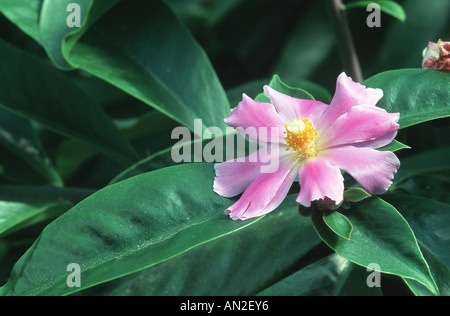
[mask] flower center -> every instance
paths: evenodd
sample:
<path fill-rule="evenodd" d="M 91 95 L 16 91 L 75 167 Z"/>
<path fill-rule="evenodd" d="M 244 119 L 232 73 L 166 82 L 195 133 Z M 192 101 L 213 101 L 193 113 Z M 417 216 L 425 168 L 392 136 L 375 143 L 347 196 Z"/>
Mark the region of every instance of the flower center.
<path fill-rule="evenodd" d="M 291 149 L 300 152 L 300 158 L 303 159 L 310 157 L 314 157 L 316 154 L 315 145 L 315 141 L 317 137 L 318 133 L 308 118 L 304 118 L 300 119 L 294 120 L 290 124 L 286 123 L 285 124 L 286 131 L 282 132 L 286 135 L 285 139 L 288 145 L 287 151 Z"/>

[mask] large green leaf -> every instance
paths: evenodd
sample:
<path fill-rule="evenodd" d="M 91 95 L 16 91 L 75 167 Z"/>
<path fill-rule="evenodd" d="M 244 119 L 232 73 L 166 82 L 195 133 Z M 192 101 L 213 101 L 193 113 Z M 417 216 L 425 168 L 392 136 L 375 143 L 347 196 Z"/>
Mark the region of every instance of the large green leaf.
<path fill-rule="evenodd" d="M 450 205 L 450 170 L 445 172 L 439 172 L 427 174 L 414 175 L 396 183 L 393 188 L 392 192 L 397 193 L 407 193 L 413 195 L 425 197 L 445 203 Z"/>
<path fill-rule="evenodd" d="M 28 164 L 37 172 L 47 179 L 49 183 L 56 185 L 61 186 L 63 182 L 60 176 L 52 164 L 43 147 L 35 131 L 30 122 L 12 113 L 0 108 L 0 145 Z M 5 170 L 9 167 L 5 164 Z"/>
<path fill-rule="evenodd" d="M 424 285 L 435 294 L 439 294 L 436 285 L 431 275 L 430 270 L 420 250 L 413 232 L 408 224 L 396 209 L 389 204 L 375 197 L 353 205 L 347 216 L 353 226 L 351 240 L 340 237 L 331 230 L 317 214 L 313 214 L 313 222 L 317 231 L 324 242 L 341 256 L 363 267 L 367 267 L 371 264 L 378 264 L 382 272 L 412 279 Z"/>
<path fill-rule="evenodd" d="M 424 69 L 401 69 L 380 73 L 364 81 L 364 85 L 374 88 L 381 88 L 384 93 L 384 97 L 376 104 L 390 112 L 400 112 L 400 117 L 399 122 L 400 128 L 404 128 L 427 121 L 450 116 L 450 109 L 447 102 L 450 98 L 450 74 L 446 72 Z"/>
<path fill-rule="evenodd" d="M 401 167 L 395 177 L 396 181 L 397 182 L 403 181 L 407 178 L 412 176 L 419 175 L 436 172 L 441 172 L 450 170 L 450 162 L 448 158 L 450 154 L 450 147 L 442 147 L 423 152 L 403 158 L 401 162 Z M 398 183 L 393 184 L 395 185 Z"/>
<path fill-rule="evenodd" d="M 294 195 L 288 197 L 278 209 L 254 224 L 244 229 L 207 243 L 153 267 L 98 286 L 91 289 L 86 290 L 85 295 L 100 295 L 104 296 L 127 295 L 154 295 L 177 296 L 186 295 L 190 296 L 205 295 L 253 295 L 277 280 L 291 269 L 304 255 L 321 242 L 314 230 L 309 219 L 298 216 L 297 209 L 298 205 Z"/>
<path fill-rule="evenodd" d="M 450 226 L 450 205 L 430 199 L 417 196 L 396 194 L 388 194 L 383 196 L 383 199 L 394 205 L 410 224 L 420 245 L 426 259 L 429 265 L 434 278 L 440 290 L 440 294 L 444 296 L 450 295 L 450 248 L 448 247 L 450 243 L 450 235 L 448 227 Z M 414 293 L 430 295 L 431 293 L 417 282 L 410 280 L 405 280 Z"/>
<path fill-rule="evenodd" d="M 398 151 L 404 149 L 411 149 L 411 147 L 398 141 L 394 139 L 389 145 L 384 146 L 380 148 L 378 148 L 378 150 L 385 151 L 389 151 L 393 152 Z"/>
<path fill-rule="evenodd" d="M 149 157 L 142 160 L 134 164 L 128 168 L 123 171 L 111 180 L 111 184 L 127 179 L 140 174 L 171 166 L 175 165 L 172 156 L 172 148 L 168 148 L 154 154 Z M 194 158 L 195 153 L 193 151 L 191 157 Z M 191 146 L 191 143 L 188 145 Z M 192 158 L 191 162 L 193 162 Z"/>
<path fill-rule="evenodd" d="M 225 93 L 207 56 L 188 31 L 165 5 L 159 1 L 136 0 L 132 2 L 124 1 L 118 4 L 104 16 L 76 43 L 68 56 L 69 62 L 105 80 L 162 112 L 192 130 L 194 119 L 201 118 L 206 126 L 225 127 L 223 120 L 229 113 L 229 104 Z"/>
<path fill-rule="evenodd" d="M 78 0 L 76 3 L 71 0 L 44 0 L 40 12 L 39 25 L 40 39 L 42 44 L 51 60 L 60 68 L 68 70 L 73 68 L 67 61 L 66 56 L 70 51 L 73 46 L 95 20 L 121 0 Z M 79 13 L 79 17 L 81 21 L 80 27 L 70 27 L 66 21 L 74 14 Z M 76 4 L 80 7 L 73 8 L 71 12 L 70 4 Z"/>
<path fill-rule="evenodd" d="M 92 189 L 74 188 L 67 187 L 59 188 L 61 187 L 38 185 L 39 186 L 25 185 L 0 185 L 0 200 L 5 201 L 18 202 L 30 205 L 48 205 L 54 203 L 55 201 L 74 205 L 89 196 L 96 191 Z"/>
<path fill-rule="evenodd" d="M 137 151 L 140 149 L 139 154 L 143 156 L 151 156 L 147 158 L 130 167 L 135 168 L 144 161 L 159 155 L 159 148 L 167 148 L 175 143 L 169 136 L 172 130 L 178 126 L 178 124 L 161 113 L 155 110 L 151 110 L 141 116 L 134 118 L 119 120 L 115 120 L 115 124 L 130 141 L 139 140 L 145 144 L 145 149 L 135 147 Z M 98 149 L 94 146 L 74 140 L 68 140 L 60 144 L 55 159 L 57 168 L 63 179 L 69 178 L 94 157 L 100 153 Z M 133 173 L 133 175 L 154 170 L 159 168 L 148 168 L 146 169 L 141 169 L 141 172 Z M 168 155 L 168 162 L 165 166 L 169 166 L 174 165 L 172 158 Z M 168 151 L 170 154 L 170 147 Z"/>
<path fill-rule="evenodd" d="M 199 139 L 193 137 L 188 139 L 181 138 L 174 146 L 162 150 L 136 163 L 120 173 L 111 182 L 111 184 L 142 173 L 147 172 L 181 163 L 200 162 L 214 162 L 219 163 L 227 160 L 245 156 L 251 152 L 255 146 L 251 146 L 241 134 L 235 132 L 222 136 L 217 134 L 212 140 L 207 137 Z M 205 161 L 207 156 L 214 158 L 214 161 Z M 183 157 L 182 161 L 174 161 L 179 159 L 179 155 Z"/>
<path fill-rule="evenodd" d="M 293 97 L 301 99 L 314 100 L 314 97 L 308 92 L 300 88 L 290 86 L 283 82 L 278 75 L 274 75 L 268 85 L 277 91 Z M 255 98 L 256 101 L 261 102 L 269 102 L 270 104 L 270 99 L 263 94 L 265 93 L 259 93 Z"/>
<path fill-rule="evenodd" d="M 330 212 L 324 212 L 323 216 L 323 220 L 326 225 L 335 233 L 339 236 L 348 240 L 351 240 L 351 236 L 353 229 L 353 225 L 346 216 L 341 213 L 337 211 L 332 211 Z"/>
<path fill-rule="evenodd" d="M 306 267 L 286 277 L 257 294 L 263 296 L 377 296 L 381 295 L 380 288 L 374 287 L 368 287 L 366 281 L 369 274 L 365 269 L 354 264 L 336 254 L 334 254 L 313 263 Z"/>
<path fill-rule="evenodd" d="M 39 29 L 39 18 L 41 6 L 43 0 L 0 0 L 0 11 L 10 20 L 14 23 L 25 33 L 39 43 L 41 42 L 40 38 Z"/>
<path fill-rule="evenodd" d="M 0 68 L 2 72 L 0 79 L 0 106 L 19 115 L 39 122 L 45 126 L 71 138 L 77 139 L 94 145 L 113 158 L 124 163 L 129 164 L 138 159 L 137 155 L 127 140 L 116 127 L 111 120 L 99 106 L 90 102 L 84 92 L 65 75 L 46 62 L 34 56 L 28 54 L 0 40 Z"/>
<path fill-rule="evenodd" d="M 69 0 L 2 0 L 0 3 L 0 10 L 6 17 L 20 28 L 24 32 L 36 41 L 43 46 L 49 57 L 58 68 L 69 70 L 74 68 L 67 61 L 65 57 L 72 47 L 90 26 L 103 14 L 116 4 L 119 0 L 80 0 L 76 2 Z M 67 21 L 73 16 L 73 13 L 78 13 L 81 21 L 80 27 L 73 26 L 69 26 Z M 76 12 L 71 5 L 78 5 Z"/>
<path fill-rule="evenodd" d="M 0 201 L 0 236 L 4 235 L 31 225 L 49 218 L 57 217 L 70 208 L 70 204 L 65 202 L 57 203 L 59 202 L 36 205 L 18 202 Z"/>
<path fill-rule="evenodd" d="M 141 270 L 174 257 L 201 244 L 236 231 L 257 221 L 233 221 L 224 215 L 224 210 L 233 202 L 216 194 L 212 189 L 214 170 L 212 164 L 187 164 L 140 175 L 107 187 L 97 192 L 48 225 L 34 244 L 15 265 L 8 283 L 0 289 L 0 294 L 11 295 L 64 295 Z M 69 275 L 65 268 L 71 263 L 78 263 L 81 268 L 81 288 L 67 287 L 66 280 Z"/>

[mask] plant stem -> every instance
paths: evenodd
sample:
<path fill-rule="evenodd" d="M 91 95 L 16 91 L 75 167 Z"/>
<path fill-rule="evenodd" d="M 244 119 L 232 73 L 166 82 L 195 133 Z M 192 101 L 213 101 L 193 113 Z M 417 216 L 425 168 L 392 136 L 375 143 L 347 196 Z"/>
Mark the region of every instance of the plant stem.
<path fill-rule="evenodd" d="M 361 69 L 356 51 L 352 38 L 346 15 L 344 10 L 344 6 L 341 0 L 326 0 L 329 4 L 333 23 L 335 27 L 342 60 L 344 65 L 344 68 L 348 75 L 354 80 L 358 82 L 363 82 L 363 77 Z"/>

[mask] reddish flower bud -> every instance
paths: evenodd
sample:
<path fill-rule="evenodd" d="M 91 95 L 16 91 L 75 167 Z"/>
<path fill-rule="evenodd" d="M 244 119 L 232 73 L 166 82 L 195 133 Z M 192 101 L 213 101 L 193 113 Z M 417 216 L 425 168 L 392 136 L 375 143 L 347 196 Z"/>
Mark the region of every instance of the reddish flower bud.
<path fill-rule="evenodd" d="M 450 70 L 450 42 L 445 42 L 439 39 L 437 43 L 429 42 L 428 46 L 424 51 L 423 57 L 422 68 L 442 70 Z"/>

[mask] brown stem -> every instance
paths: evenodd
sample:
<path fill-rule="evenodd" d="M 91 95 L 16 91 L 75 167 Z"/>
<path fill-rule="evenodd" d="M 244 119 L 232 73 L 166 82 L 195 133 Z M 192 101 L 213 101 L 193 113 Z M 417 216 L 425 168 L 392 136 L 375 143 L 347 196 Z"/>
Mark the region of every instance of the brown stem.
<path fill-rule="evenodd" d="M 344 68 L 347 73 L 354 81 L 361 82 L 363 81 L 363 77 L 361 69 L 356 51 L 352 38 L 346 15 L 344 10 L 344 6 L 341 0 L 326 0 L 330 3 L 331 14 L 336 31 L 340 51 L 344 65 Z"/>

